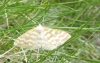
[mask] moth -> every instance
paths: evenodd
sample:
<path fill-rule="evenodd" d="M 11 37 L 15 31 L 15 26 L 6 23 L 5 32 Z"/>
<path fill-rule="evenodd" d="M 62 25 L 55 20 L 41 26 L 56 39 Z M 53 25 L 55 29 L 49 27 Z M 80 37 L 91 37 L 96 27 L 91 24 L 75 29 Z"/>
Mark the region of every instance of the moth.
<path fill-rule="evenodd" d="M 56 29 L 49 28 L 41 25 L 40 23 L 37 27 L 35 27 L 32 29 L 28 31 L 20 36 L 15 40 L 14 45 L 18 47 L 25 48 L 32 50 L 36 49 L 41 48 L 45 50 L 52 50 L 65 43 L 67 40 L 71 38 L 71 35 L 68 33 L 64 31 Z"/>

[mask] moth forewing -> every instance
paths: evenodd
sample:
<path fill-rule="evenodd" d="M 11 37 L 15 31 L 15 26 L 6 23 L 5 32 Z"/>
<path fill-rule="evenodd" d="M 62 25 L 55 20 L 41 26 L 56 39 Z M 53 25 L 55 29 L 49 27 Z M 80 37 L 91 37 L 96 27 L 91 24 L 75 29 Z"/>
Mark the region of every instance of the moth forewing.
<path fill-rule="evenodd" d="M 46 39 L 48 40 L 47 43 L 44 44 L 46 45 L 41 48 L 48 50 L 52 50 L 56 48 L 57 48 L 57 46 L 61 45 L 67 41 L 71 36 L 70 34 L 66 32 L 61 30 L 53 29 L 45 27 L 44 32 L 43 34 Z"/>
<path fill-rule="evenodd" d="M 37 44 L 37 40 L 39 36 L 39 32 L 33 28 L 33 29 L 30 30 L 20 36 L 15 40 L 14 45 L 20 47 L 30 49 L 36 49 L 40 47 L 35 44 Z"/>

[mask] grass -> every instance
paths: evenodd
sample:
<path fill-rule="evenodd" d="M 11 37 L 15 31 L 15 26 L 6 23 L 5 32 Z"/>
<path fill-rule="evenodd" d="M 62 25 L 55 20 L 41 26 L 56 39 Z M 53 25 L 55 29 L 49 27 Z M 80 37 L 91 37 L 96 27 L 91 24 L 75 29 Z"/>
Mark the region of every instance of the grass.
<path fill-rule="evenodd" d="M 5 62 L 8 63 L 16 63 L 14 62 L 21 63 L 25 63 L 25 57 L 26 57 L 28 61 L 27 63 L 99 63 L 100 61 L 100 21 L 100 17 L 99 19 L 100 14 L 100 10 L 99 6 L 100 2 L 99 0 L 66 0 L 68 1 L 62 0 L 49 0 L 51 1 L 45 0 L 20 0 L 22 1 L 16 0 L 17 1 L 10 0 L 0 1 L 0 41 L 0 53 L 1 55 L 6 52 L 10 49 L 13 48 L 11 51 L 4 55 L 4 57 L 1 57 L 0 60 L 1 63 Z M 59 29 L 67 31 L 71 34 L 72 38 L 62 45 L 60 46 L 56 49 L 51 51 L 43 50 L 38 52 L 38 50 L 28 50 L 28 51 L 23 50 L 19 47 L 12 48 L 15 46 L 13 44 L 15 39 L 28 30 L 38 25 L 39 24 L 41 24 L 48 27 L 53 28 Z M 22 52 L 24 51 L 24 53 Z"/>

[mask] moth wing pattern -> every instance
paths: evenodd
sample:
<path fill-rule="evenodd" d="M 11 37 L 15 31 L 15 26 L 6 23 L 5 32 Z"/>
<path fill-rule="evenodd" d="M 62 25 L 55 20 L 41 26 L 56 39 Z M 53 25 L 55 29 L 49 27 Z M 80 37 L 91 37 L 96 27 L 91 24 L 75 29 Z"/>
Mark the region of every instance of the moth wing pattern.
<path fill-rule="evenodd" d="M 38 26 L 28 31 L 20 36 L 15 40 L 14 45 L 20 47 L 30 49 L 32 50 L 40 48 L 47 50 L 52 50 L 56 48 L 60 45 L 61 45 L 67 41 L 71 36 L 70 34 L 66 32 L 61 30 L 53 29 L 47 27 L 41 26 L 43 25 L 38 25 Z"/>
<path fill-rule="evenodd" d="M 33 50 L 34 49 L 38 49 L 40 46 L 41 48 L 41 46 L 38 41 L 39 41 L 40 34 L 39 31 L 34 28 L 30 30 L 20 36 L 15 40 L 14 45 L 19 47 L 26 48 Z"/>
<path fill-rule="evenodd" d="M 71 35 L 70 34 L 66 32 L 61 30 L 53 29 L 45 27 L 44 28 L 44 32 L 42 33 L 46 39 L 47 41 L 47 43 L 43 46 L 41 47 L 44 49 L 48 50 L 52 50 L 56 48 L 60 45 L 61 45 L 66 42 L 70 37 L 71 39 Z"/>

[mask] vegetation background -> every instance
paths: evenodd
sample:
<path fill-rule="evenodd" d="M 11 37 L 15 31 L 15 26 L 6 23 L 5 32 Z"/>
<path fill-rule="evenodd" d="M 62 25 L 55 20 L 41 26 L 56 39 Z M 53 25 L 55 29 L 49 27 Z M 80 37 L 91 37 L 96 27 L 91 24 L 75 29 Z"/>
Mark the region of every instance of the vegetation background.
<path fill-rule="evenodd" d="M 100 0 L 0 0 L 0 57 L 0 63 L 25 63 L 25 59 L 27 59 L 27 63 L 100 63 Z M 66 42 L 66 43 L 54 50 L 50 51 L 43 50 L 38 52 L 37 50 L 31 51 L 29 50 L 23 53 L 23 51 L 21 48 L 15 47 L 15 49 L 13 44 L 15 39 L 21 35 L 21 34 L 26 32 L 28 30 L 38 25 L 39 24 L 41 24 L 48 27 L 52 28 L 61 29 L 69 32 L 72 36 L 72 38 Z M 14 48 L 11 51 L 7 52 L 10 48 Z M 4 54 L 6 52 L 8 53 Z"/>

